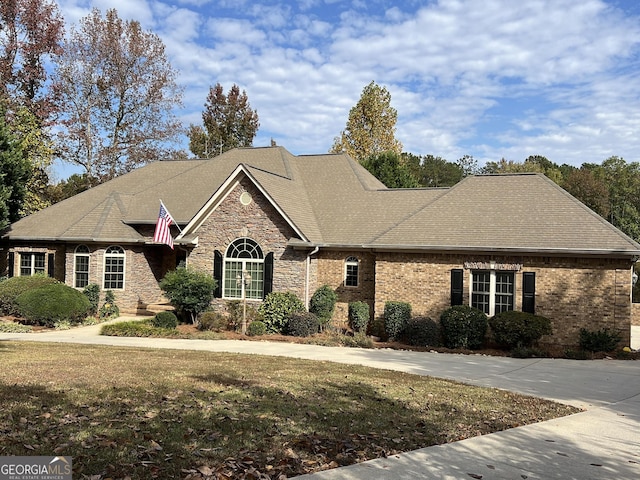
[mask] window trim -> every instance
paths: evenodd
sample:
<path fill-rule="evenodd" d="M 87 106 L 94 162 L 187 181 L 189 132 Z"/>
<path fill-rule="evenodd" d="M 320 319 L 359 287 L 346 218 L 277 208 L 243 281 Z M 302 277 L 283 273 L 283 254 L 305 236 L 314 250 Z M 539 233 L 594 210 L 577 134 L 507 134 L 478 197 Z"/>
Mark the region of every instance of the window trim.
<path fill-rule="evenodd" d="M 85 288 L 89 284 L 90 272 L 90 263 L 91 253 L 89 248 L 86 245 L 82 244 L 77 246 L 74 250 L 73 261 L 73 282 L 75 288 Z M 85 256 L 87 260 L 86 267 L 86 272 L 78 272 L 78 264 L 77 262 L 78 258 L 84 258 Z M 87 281 L 86 285 L 78 285 L 78 273 L 82 273 L 86 274 Z"/>
<path fill-rule="evenodd" d="M 355 288 L 359 287 L 360 283 L 359 277 L 360 273 L 359 263 L 360 264 L 359 259 L 355 256 L 348 256 L 344 261 L 344 277 L 343 281 L 345 287 L 350 288 Z M 349 274 L 349 268 L 355 268 L 355 276 L 353 273 Z M 347 280 L 355 278 L 355 284 L 352 284 Z"/>
<path fill-rule="evenodd" d="M 251 238 L 247 237 L 241 237 L 236 239 L 228 245 L 222 258 L 222 289 L 221 294 L 223 299 L 234 300 L 243 299 L 257 301 L 264 299 L 265 283 L 265 256 L 259 243 Z M 239 290 L 239 296 L 230 294 L 238 291 L 238 286 L 231 288 L 231 282 L 227 287 L 227 281 L 236 283 L 238 279 L 227 279 L 228 271 L 231 267 L 231 263 L 240 263 L 240 272 L 252 272 L 257 271 L 258 279 L 253 276 L 249 285 L 242 281 Z M 238 271 L 238 268 L 233 268 L 234 271 Z"/>
<path fill-rule="evenodd" d="M 115 245 L 111 245 L 105 249 L 103 256 L 103 265 L 102 284 L 103 290 L 114 290 L 121 291 L 125 290 L 126 284 L 126 251 L 121 246 Z M 122 287 L 107 287 L 107 259 L 110 258 L 122 258 L 122 270 L 121 274 L 122 278 Z M 114 250 L 118 249 L 120 253 L 117 253 L 109 250 Z M 113 275 L 115 274 L 109 271 L 109 274 Z"/>
<path fill-rule="evenodd" d="M 18 252 L 19 256 L 19 261 L 18 265 L 19 271 L 19 276 L 33 276 L 37 273 L 46 274 L 47 270 L 47 252 Z M 28 275 L 23 273 L 23 258 L 29 257 L 29 268 L 30 272 Z M 36 261 L 35 263 L 36 256 L 42 257 L 42 268 L 36 269 Z"/>
<path fill-rule="evenodd" d="M 491 317 L 496 314 L 496 301 L 498 296 L 510 296 L 511 301 L 510 310 L 515 310 L 516 296 L 516 277 L 515 272 L 506 270 L 486 269 L 471 270 L 469 274 L 469 305 L 476 308 L 479 308 L 474 305 L 474 297 L 479 294 L 488 295 L 488 309 L 487 316 Z M 508 275 L 511 279 L 511 285 L 512 289 L 511 293 L 497 292 L 497 275 Z M 489 274 L 489 289 L 487 292 L 483 291 L 478 291 L 474 289 L 476 276 L 479 274 Z M 479 309 L 484 311 L 483 307 Z"/>

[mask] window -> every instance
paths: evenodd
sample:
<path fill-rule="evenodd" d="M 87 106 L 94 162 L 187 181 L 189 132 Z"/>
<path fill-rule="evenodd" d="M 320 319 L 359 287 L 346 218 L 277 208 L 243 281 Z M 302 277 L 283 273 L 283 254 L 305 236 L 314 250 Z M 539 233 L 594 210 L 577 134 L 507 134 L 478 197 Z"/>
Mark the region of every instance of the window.
<path fill-rule="evenodd" d="M 45 273 L 45 253 L 20 253 L 20 276 L 31 276 L 38 273 L 43 274 Z"/>
<path fill-rule="evenodd" d="M 358 277 L 359 263 L 357 258 L 353 256 L 349 256 L 345 261 L 345 277 L 344 282 L 345 286 L 352 287 L 358 287 Z"/>
<path fill-rule="evenodd" d="M 513 272 L 506 272 L 490 270 L 485 270 L 481 271 L 472 271 L 472 277 L 471 306 L 479 309 L 489 316 L 514 309 L 514 288 L 515 284 Z"/>
<path fill-rule="evenodd" d="M 74 286 L 77 288 L 83 288 L 87 286 L 89 282 L 89 267 L 90 253 L 88 247 L 85 245 L 80 245 L 75 249 L 74 256 Z"/>
<path fill-rule="evenodd" d="M 111 246 L 106 249 L 104 257 L 104 274 L 103 289 L 108 290 L 124 290 L 125 251 L 119 246 Z"/>
<path fill-rule="evenodd" d="M 224 289 L 223 296 L 226 298 L 235 298 L 262 299 L 264 294 L 265 280 L 265 265 L 263 253 L 260 247 L 254 240 L 247 238 L 241 238 L 234 241 L 227 249 L 224 259 L 224 274 L 223 281 Z"/>

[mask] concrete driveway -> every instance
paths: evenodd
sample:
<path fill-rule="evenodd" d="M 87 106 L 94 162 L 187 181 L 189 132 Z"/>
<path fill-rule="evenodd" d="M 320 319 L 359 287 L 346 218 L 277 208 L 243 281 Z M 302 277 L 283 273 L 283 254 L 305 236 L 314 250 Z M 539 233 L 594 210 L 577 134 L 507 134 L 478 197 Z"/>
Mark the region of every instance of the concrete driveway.
<path fill-rule="evenodd" d="M 103 337 L 98 335 L 99 325 L 64 331 L 35 334 L 0 334 L 0 340 L 18 340 L 75 343 L 195 350 L 282 356 L 362 365 L 451 379 L 470 384 L 500 388 L 570 404 L 585 409 L 582 413 L 563 418 L 443 445 L 431 447 L 351 466 L 299 477 L 309 480 L 358 479 L 511 479 L 515 480 L 526 479 L 640 479 L 640 362 L 612 360 L 578 361 L 559 359 L 516 359 L 512 358 L 331 347 L 248 341 L 220 341 Z M 637 349 L 640 327 L 634 327 L 632 346 Z"/>

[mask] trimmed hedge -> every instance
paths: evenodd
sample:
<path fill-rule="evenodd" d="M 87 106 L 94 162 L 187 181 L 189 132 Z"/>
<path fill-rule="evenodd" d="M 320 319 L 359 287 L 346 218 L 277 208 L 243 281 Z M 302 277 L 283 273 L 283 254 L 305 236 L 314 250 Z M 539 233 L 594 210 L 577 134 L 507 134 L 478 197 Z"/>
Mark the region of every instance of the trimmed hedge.
<path fill-rule="evenodd" d="M 268 333 L 273 333 L 280 334 L 284 332 L 288 321 L 291 314 L 298 312 L 305 311 L 304 303 L 292 292 L 272 292 L 267 295 L 265 299 L 258 309 L 258 313 L 262 316 L 262 320 L 266 327 Z"/>
<path fill-rule="evenodd" d="M 32 289 L 51 284 L 59 283 L 58 281 L 43 274 L 37 274 L 32 276 L 21 276 L 9 278 L 0 282 L 0 313 L 6 315 L 19 315 L 18 307 L 15 300 L 22 294 Z"/>
<path fill-rule="evenodd" d="M 324 285 L 317 289 L 310 300 L 309 307 L 309 312 L 315 314 L 318 320 L 321 329 L 325 329 L 330 324 L 338 297 L 335 291 L 327 285 Z"/>
<path fill-rule="evenodd" d="M 56 283 L 42 286 L 22 293 L 16 300 L 20 316 L 24 318 L 26 322 L 51 327 L 59 323 L 66 321 L 72 324 L 81 322 L 87 316 L 91 309 L 90 301 L 83 293 L 62 283 Z"/>
<path fill-rule="evenodd" d="M 163 311 L 157 313 L 151 320 L 151 324 L 155 327 L 159 328 L 174 329 L 178 326 L 178 320 L 176 315 L 172 312 L 168 311 Z"/>
<path fill-rule="evenodd" d="M 518 311 L 506 311 L 495 315 L 489 321 L 494 340 L 501 346 L 511 349 L 525 347 L 531 347 L 544 335 L 548 335 L 552 334 L 552 329 L 550 320 L 544 317 L 530 313 Z"/>
<path fill-rule="evenodd" d="M 369 306 L 366 302 L 356 301 L 348 304 L 348 317 L 349 325 L 356 333 L 366 333 L 370 318 L 370 310 Z"/>
<path fill-rule="evenodd" d="M 464 305 L 458 305 L 449 308 L 441 314 L 440 323 L 440 329 L 443 342 L 447 348 L 477 349 L 481 347 L 484 341 L 488 325 L 488 320 L 486 314 L 478 309 Z"/>
<path fill-rule="evenodd" d="M 409 320 L 402 334 L 403 341 L 410 345 L 427 347 L 425 346 L 436 347 L 440 345 L 440 334 L 438 324 L 430 318 L 426 317 L 414 317 Z"/>
<path fill-rule="evenodd" d="M 390 340 L 396 340 L 400 337 L 411 317 L 411 305 L 405 302 L 387 301 L 384 308 L 384 325 L 386 334 Z"/>
<path fill-rule="evenodd" d="M 287 335 L 299 337 L 307 337 L 317 333 L 320 328 L 320 322 L 318 318 L 314 313 L 308 312 L 300 312 L 298 313 L 293 313 L 289 318 L 286 330 Z"/>
<path fill-rule="evenodd" d="M 198 322 L 198 330 L 207 330 L 217 332 L 227 331 L 229 326 L 229 318 L 217 311 L 207 311 L 199 315 Z"/>

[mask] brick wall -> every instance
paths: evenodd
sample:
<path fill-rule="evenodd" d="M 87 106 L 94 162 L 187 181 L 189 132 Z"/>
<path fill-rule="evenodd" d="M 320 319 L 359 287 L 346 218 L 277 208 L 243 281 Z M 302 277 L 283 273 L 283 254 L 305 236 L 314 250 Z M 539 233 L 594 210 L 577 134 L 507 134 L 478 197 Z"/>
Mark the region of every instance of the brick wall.
<path fill-rule="evenodd" d="M 515 309 L 520 311 L 522 303 L 522 272 L 536 272 L 536 313 L 548 317 L 552 322 L 554 334 L 544 339 L 546 343 L 565 346 L 577 346 L 580 327 L 595 330 L 606 327 L 620 332 L 623 338 L 622 343 L 628 345 L 630 340 L 631 306 L 631 263 L 625 260 L 540 258 L 536 257 L 496 257 L 379 253 L 376 266 L 377 282 L 375 296 L 375 315 L 382 316 L 385 301 L 405 301 L 411 303 L 413 315 L 425 315 L 437 320 L 442 312 L 450 306 L 450 271 L 454 268 L 463 268 L 465 262 L 496 262 L 522 265 L 515 275 Z M 469 304 L 470 270 L 465 270 L 464 276 L 465 280 L 463 302 Z"/>

